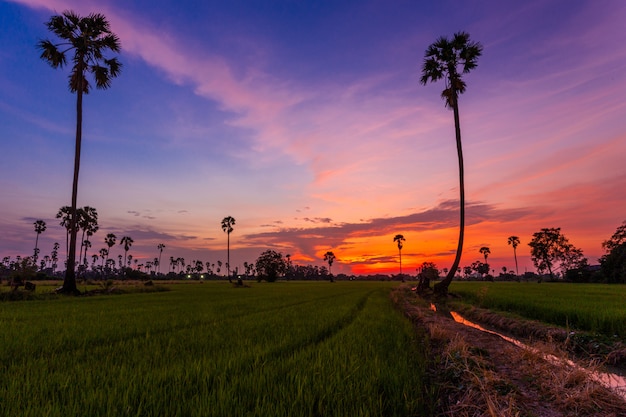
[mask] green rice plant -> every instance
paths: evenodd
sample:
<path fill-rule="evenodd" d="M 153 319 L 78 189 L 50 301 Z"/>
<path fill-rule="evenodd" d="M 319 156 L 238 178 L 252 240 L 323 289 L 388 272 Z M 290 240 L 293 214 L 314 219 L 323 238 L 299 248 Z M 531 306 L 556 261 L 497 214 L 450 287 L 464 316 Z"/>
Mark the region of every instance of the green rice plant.
<path fill-rule="evenodd" d="M 426 358 L 413 327 L 392 305 L 389 299 L 390 283 L 319 283 L 283 282 L 254 284 L 249 288 L 236 288 L 224 283 L 172 285 L 169 292 L 136 293 L 113 296 L 58 298 L 25 302 L 0 303 L 0 416 L 6 416 L 326 416 L 398 416 L 422 414 L 431 408 L 432 399 L 424 394 Z"/>
<path fill-rule="evenodd" d="M 491 309 L 513 313 L 529 318 L 564 327 L 593 332 L 612 337 L 626 338 L 626 286 L 598 284 L 536 283 L 496 282 L 460 282 L 456 281 L 450 290 L 461 296 L 464 302 Z"/>

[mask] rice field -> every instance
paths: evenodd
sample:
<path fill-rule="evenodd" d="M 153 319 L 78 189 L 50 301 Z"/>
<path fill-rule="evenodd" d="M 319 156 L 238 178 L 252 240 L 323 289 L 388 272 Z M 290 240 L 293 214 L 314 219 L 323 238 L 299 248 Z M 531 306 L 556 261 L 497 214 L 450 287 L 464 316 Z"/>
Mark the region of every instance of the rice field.
<path fill-rule="evenodd" d="M 0 303 L 0 416 L 396 416 L 429 415 L 433 398 L 424 394 L 431 389 L 425 387 L 426 343 L 392 305 L 388 295 L 393 284 L 377 282 L 307 283 L 254 284 L 249 288 L 236 288 L 224 283 L 170 285 L 170 291 L 161 292 Z"/>
<path fill-rule="evenodd" d="M 518 282 L 467 282 L 457 281 L 452 283 L 450 291 L 461 296 L 464 302 L 485 308 L 513 313 L 528 318 L 568 328 L 593 332 L 626 340 L 626 285 L 550 283 Z"/>

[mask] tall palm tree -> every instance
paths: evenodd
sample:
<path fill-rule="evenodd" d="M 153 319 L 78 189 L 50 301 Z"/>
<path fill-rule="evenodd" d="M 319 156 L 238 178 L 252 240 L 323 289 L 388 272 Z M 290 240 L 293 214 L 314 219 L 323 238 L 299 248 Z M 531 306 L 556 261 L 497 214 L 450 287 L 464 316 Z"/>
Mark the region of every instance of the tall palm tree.
<path fill-rule="evenodd" d="M 332 265 L 334 262 L 336 258 L 335 254 L 331 251 L 327 251 L 324 255 L 324 261 L 326 261 L 327 262 L 329 266 L 330 282 L 334 282 L 332 274 Z"/>
<path fill-rule="evenodd" d="M 228 216 L 222 219 L 221 226 L 223 231 L 227 233 L 227 262 L 226 264 L 229 282 L 232 282 L 232 279 L 230 275 L 230 271 L 229 250 L 229 238 L 230 234 L 233 230 L 233 226 L 235 225 L 235 220 L 232 216 Z"/>
<path fill-rule="evenodd" d="M 41 220 L 37 220 L 33 223 L 34 225 L 34 229 L 36 233 L 36 243 L 34 253 L 34 261 L 35 265 L 36 265 L 39 252 L 38 245 L 38 241 L 39 235 L 45 231 L 47 227 L 45 221 Z"/>
<path fill-rule="evenodd" d="M 75 270 L 75 257 L 77 233 L 77 220 L 76 211 L 82 135 L 82 112 L 83 94 L 89 94 L 90 84 L 86 77 L 86 73 L 92 73 L 96 88 L 103 89 L 110 87 L 112 79 L 119 75 L 121 68 L 121 64 L 116 57 L 106 59 L 104 53 L 110 51 L 116 53 L 120 52 L 120 42 L 118 37 L 111 32 L 109 23 L 104 15 L 97 13 L 92 13 L 85 17 L 81 17 L 72 11 L 66 11 L 59 15 L 53 15 L 47 23 L 48 29 L 59 38 L 57 44 L 47 39 L 39 41 L 38 46 L 41 51 L 41 58 L 46 61 L 54 68 L 62 68 L 67 62 L 66 54 L 73 54 L 70 60 L 73 64 L 69 78 L 69 90 L 77 95 L 76 108 L 77 118 L 76 127 L 74 167 L 71 208 L 70 243 L 68 261 L 62 292 L 69 293 L 77 293 Z"/>
<path fill-rule="evenodd" d="M 460 75 L 468 73 L 477 66 L 477 62 L 482 53 L 482 47 L 480 43 L 470 41 L 468 33 L 458 32 L 450 39 L 442 36 L 426 50 L 422 71 L 421 84 L 426 85 L 429 81 L 434 82 L 444 79 L 445 87 L 440 96 L 445 100 L 445 105 L 453 110 L 454 116 L 459 172 L 460 206 L 460 227 L 458 243 L 455 259 L 446 277 L 440 282 L 435 285 L 435 292 L 441 295 L 445 295 L 459 265 L 463 247 L 465 220 L 465 202 L 464 175 L 461 134 L 458 105 L 458 96 L 466 91 L 466 84 Z"/>
<path fill-rule="evenodd" d="M 397 242 L 397 244 L 399 252 L 399 256 L 400 274 L 402 281 L 403 282 L 405 282 L 404 278 L 402 274 L 402 262 L 401 251 L 403 247 L 403 243 L 405 240 L 404 236 L 401 234 L 397 234 L 393 239 L 394 242 Z"/>
<path fill-rule="evenodd" d="M 514 256 L 516 267 L 516 275 L 519 275 L 518 267 L 518 263 L 516 255 L 516 249 L 519 244 L 520 244 L 520 240 L 518 236 L 512 235 L 513 236 L 508 237 L 508 244 L 512 246 L 514 251 Z"/>
<path fill-rule="evenodd" d="M 489 263 L 487 261 L 488 256 L 491 252 L 489 247 L 484 246 L 479 249 L 479 252 L 484 256 L 485 264 Z"/>
<path fill-rule="evenodd" d="M 124 254 L 124 261 L 126 267 L 130 262 L 129 260 L 127 263 L 128 256 L 127 254 L 134 241 L 131 237 L 127 236 L 123 236 L 120 241 L 120 245 L 123 245 L 125 253 Z"/>
<path fill-rule="evenodd" d="M 163 251 L 166 246 L 164 244 L 160 243 L 159 245 L 158 243 L 157 249 L 159 250 L 158 267 L 158 273 L 160 273 L 161 258 L 162 254 Z"/>

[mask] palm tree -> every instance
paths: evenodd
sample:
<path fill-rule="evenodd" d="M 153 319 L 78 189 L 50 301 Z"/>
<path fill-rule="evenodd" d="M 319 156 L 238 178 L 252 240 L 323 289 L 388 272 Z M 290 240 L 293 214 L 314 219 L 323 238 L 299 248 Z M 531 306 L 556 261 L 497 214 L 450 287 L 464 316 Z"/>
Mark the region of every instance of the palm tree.
<path fill-rule="evenodd" d="M 160 273 L 161 256 L 163 251 L 166 246 L 164 244 L 160 243 L 159 245 L 158 243 L 157 249 L 159 250 L 158 267 L 158 273 Z M 156 259 L 155 262 L 156 264 Z"/>
<path fill-rule="evenodd" d="M 73 64 L 69 78 L 69 90 L 77 95 L 76 108 L 77 115 L 75 145 L 74 167 L 71 208 L 70 243 L 68 261 L 62 292 L 67 293 L 76 293 L 75 258 L 77 231 L 77 218 L 76 214 L 79 170 L 82 135 L 82 110 L 83 94 L 89 94 L 90 84 L 86 77 L 86 73 L 92 73 L 97 89 L 105 89 L 110 88 L 111 80 L 119 75 L 121 68 L 121 63 L 115 58 L 106 59 L 103 54 L 108 51 L 118 53 L 120 49 L 119 38 L 111 32 L 109 23 L 104 15 L 96 13 L 90 14 L 86 17 L 81 17 L 72 11 L 67 11 L 59 15 L 53 15 L 47 23 L 47 28 L 61 40 L 57 44 L 49 40 L 42 40 L 38 43 L 38 47 L 41 51 L 41 58 L 46 61 L 55 69 L 62 67 L 66 64 L 66 54 L 72 52 L 73 56 L 71 60 Z"/>
<path fill-rule="evenodd" d="M 489 248 L 485 246 L 479 249 L 479 252 L 484 256 L 485 264 L 489 263 L 487 261 L 487 259 L 489 254 L 491 253 Z"/>
<path fill-rule="evenodd" d="M 512 246 L 514 251 L 514 255 L 516 267 L 516 275 L 519 275 L 518 267 L 518 263 L 516 255 L 516 249 L 519 244 L 520 244 L 520 240 L 518 236 L 513 235 L 509 237 L 508 238 L 508 244 Z"/>
<path fill-rule="evenodd" d="M 394 242 L 397 242 L 397 244 L 399 252 L 399 256 L 400 274 L 402 281 L 403 282 L 405 282 L 404 278 L 402 274 L 402 264 L 401 251 L 403 247 L 403 243 L 405 240 L 404 236 L 401 234 L 397 234 L 393 239 Z"/>
<path fill-rule="evenodd" d="M 111 249 L 116 243 L 116 235 L 112 233 L 108 233 L 110 234 L 107 234 L 104 240 L 106 245 L 108 246 L 108 249 L 106 254 L 107 258 L 106 259 L 105 264 L 109 262 L 108 261 Z"/>
<path fill-rule="evenodd" d="M 87 258 L 87 249 L 84 244 L 94 234 L 99 230 L 98 221 L 98 214 L 96 209 L 89 206 L 85 206 L 77 209 L 77 221 L 78 227 L 82 230 L 81 245 L 79 256 L 79 260 L 85 261 L 83 260 Z M 87 234 L 87 240 L 85 240 L 85 234 Z M 84 249 L 84 255 L 83 252 L 83 247 Z"/>
<path fill-rule="evenodd" d="M 330 282 L 334 282 L 332 275 L 332 265 L 336 257 L 332 251 L 327 251 L 324 255 L 324 261 L 326 261 L 327 262 L 329 266 Z"/>
<path fill-rule="evenodd" d="M 39 251 L 38 246 L 38 241 L 39 235 L 45 231 L 47 227 L 45 221 L 41 220 L 37 220 L 33 223 L 34 225 L 34 229 L 36 233 L 36 243 L 34 253 L 34 262 L 36 265 L 38 256 Z"/>
<path fill-rule="evenodd" d="M 124 254 L 124 259 L 127 267 L 130 262 L 131 261 L 126 262 L 127 258 L 128 260 L 128 256 L 127 254 L 134 241 L 131 237 L 127 236 L 123 236 L 120 241 L 120 245 L 124 245 L 124 249 L 125 253 Z"/>
<path fill-rule="evenodd" d="M 477 42 L 471 42 L 467 33 L 463 32 L 458 32 L 450 39 L 442 37 L 428 47 L 425 53 L 425 58 L 422 68 L 422 76 L 420 80 L 423 85 L 443 79 L 446 85 L 441 95 L 445 102 L 446 107 L 451 108 L 454 114 L 455 129 L 459 171 L 460 207 L 460 227 L 458 243 L 455 259 L 446 277 L 440 282 L 435 285 L 435 292 L 441 295 L 447 294 L 449 286 L 459 265 L 463 247 L 465 220 L 465 198 L 463 161 L 458 102 L 458 96 L 465 92 L 466 84 L 460 75 L 468 73 L 477 66 L 477 61 L 482 53 L 482 46 Z"/>
<path fill-rule="evenodd" d="M 66 256 L 69 256 L 69 241 L 71 222 L 71 206 L 64 206 L 60 208 L 55 217 L 58 219 L 61 219 L 60 225 L 66 229 Z"/>
<path fill-rule="evenodd" d="M 228 216 L 222 219 L 221 226 L 223 231 L 227 233 L 227 262 L 226 264 L 229 282 L 233 282 L 232 281 L 230 274 L 229 248 L 229 236 L 233 229 L 232 225 L 235 225 L 235 220 L 232 216 Z"/>

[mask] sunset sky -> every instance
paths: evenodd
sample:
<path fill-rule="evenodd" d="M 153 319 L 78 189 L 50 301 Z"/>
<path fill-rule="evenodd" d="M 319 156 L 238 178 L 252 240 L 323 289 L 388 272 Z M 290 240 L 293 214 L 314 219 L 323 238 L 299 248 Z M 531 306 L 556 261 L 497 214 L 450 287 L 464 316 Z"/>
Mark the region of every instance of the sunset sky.
<path fill-rule="evenodd" d="M 558 227 L 594 264 L 603 253 L 601 245 L 626 218 L 626 2 L 621 0 L 459 1 L 323 1 L 17 0 L 0 2 L 0 257 L 32 254 L 35 243 L 34 220 L 43 219 L 49 227 L 39 238 L 40 256 L 49 254 L 55 241 L 65 247 L 65 232 L 55 217 L 59 207 L 70 204 L 75 132 L 75 97 L 67 88 L 68 68 L 56 71 L 38 57 L 37 40 L 54 37 L 43 24 L 53 15 L 71 9 L 84 16 L 94 11 L 105 14 L 122 43 L 122 72 L 108 91 L 94 90 L 84 99 L 83 141 L 78 204 L 97 208 L 101 230 L 92 237 L 92 254 L 103 248 L 107 232 L 135 239 L 130 253 L 141 262 L 158 256 L 157 244 L 165 243 L 164 258 L 184 256 L 185 260 L 226 261 L 226 235 L 220 228 L 221 218 L 231 215 L 237 220 L 231 239 L 231 266 L 241 266 L 269 248 L 291 255 L 294 263 L 323 265 L 323 254 L 331 249 L 337 257 L 333 273 L 398 273 L 398 251 L 392 236 L 404 234 L 403 271 L 412 274 L 424 260 L 443 268 L 452 265 L 458 234 L 458 177 L 453 116 L 440 98 L 443 82 L 421 86 L 419 79 L 425 49 L 439 37 L 465 30 L 485 48 L 476 69 L 465 77 L 468 91 L 459 99 L 466 172 L 467 228 L 461 267 L 482 259 L 479 247 L 490 247 L 489 262 L 496 271 L 515 266 L 508 236 L 519 235 L 518 257 L 520 272 L 533 271 L 528 245 L 533 233 L 545 227 Z M 111 254 L 114 258 L 124 250 L 118 245 Z"/>

